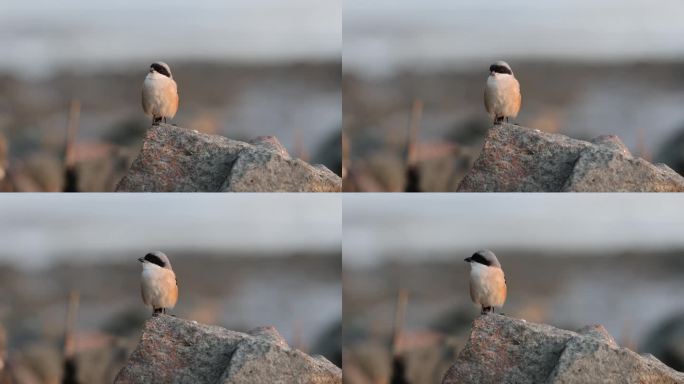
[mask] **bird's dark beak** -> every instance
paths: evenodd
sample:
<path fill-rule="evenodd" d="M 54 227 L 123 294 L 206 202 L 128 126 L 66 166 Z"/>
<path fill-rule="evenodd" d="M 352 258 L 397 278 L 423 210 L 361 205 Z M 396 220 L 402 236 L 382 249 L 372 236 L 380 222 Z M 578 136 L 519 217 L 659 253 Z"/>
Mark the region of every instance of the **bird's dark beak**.
<path fill-rule="evenodd" d="M 490 71 L 490 75 L 493 76 L 495 75 L 495 72 L 494 71 Z"/>
<path fill-rule="evenodd" d="M 472 260 L 472 258 L 470 257 L 466 258 L 465 257 L 464 261 L 469 262 L 473 261 Z"/>
<path fill-rule="evenodd" d="M 143 262 L 145 260 L 143 259 L 145 258 L 141 257 L 137 259 L 139 262 Z"/>

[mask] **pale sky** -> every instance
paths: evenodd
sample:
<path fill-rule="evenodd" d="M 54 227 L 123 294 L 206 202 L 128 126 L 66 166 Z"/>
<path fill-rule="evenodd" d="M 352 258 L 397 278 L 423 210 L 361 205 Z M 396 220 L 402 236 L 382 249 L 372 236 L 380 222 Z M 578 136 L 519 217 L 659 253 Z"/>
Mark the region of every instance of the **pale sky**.
<path fill-rule="evenodd" d="M 195 249 L 199 251 L 220 252 L 228 256 L 232 253 L 250 252 L 279 256 L 289 256 L 293 252 L 339 252 L 341 244 L 341 196 L 333 194 L 10 194 L 5 194 L 0 201 L 0 262 L 9 261 L 27 267 L 48 265 L 55 261 L 74 258 L 93 259 L 121 255 L 122 260 L 139 253 L 157 249 Z"/>
<path fill-rule="evenodd" d="M 346 268 L 370 266 L 389 260 L 402 260 L 416 262 L 426 258 L 461 257 L 482 248 L 503 249 L 542 252 L 551 256 L 555 253 L 584 253 L 614 255 L 620 252 L 632 250 L 684 250 L 684 194 L 491 194 L 476 194 L 346 194 L 343 199 L 344 223 L 343 262 Z"/>
<path fill-rule="evenodd" d="M 90 70 L 105 66 L 113 67 L 140 62 L 148 63 L 151 56 L 165 61 L 208 60 L 263 62 L 284 62 L 306 60 L 340 60 L 342 39 L 341 34 L 341 16 L 342 0 L 205 0 L 197 1 L 167 0 L 162 2 L 130 0 L 120 0 L 107 2 L 84 0 L 3 0 L 0 4 L 0 47 L 3 57 L 0 63 L 0 71 L 10 71 L 31 75 L 42 75 L 61 68 L 74 67 Z"/>
<path fill-rule="evenodd" d="M 477 0 L 427 0 L 423 1 L 405 0 L 347 0 L 344 4 L 344 50 L 343 63 L 345 70 L 374 75 L 383 75 L 400 69 L 449 68 L 462 68 L 480 61 L 489 63 L 502 58 L 509 60 L 529 58 L 542 58 L 598 61 L 684 58 L 684 23 L 680 22 L 684 11 L 684 2 L 677 0 L 652 1 L 648 0 L 559 0 L 555 1 L 525 0 L 516 1 L 502 0 L 481 1 Z"/>

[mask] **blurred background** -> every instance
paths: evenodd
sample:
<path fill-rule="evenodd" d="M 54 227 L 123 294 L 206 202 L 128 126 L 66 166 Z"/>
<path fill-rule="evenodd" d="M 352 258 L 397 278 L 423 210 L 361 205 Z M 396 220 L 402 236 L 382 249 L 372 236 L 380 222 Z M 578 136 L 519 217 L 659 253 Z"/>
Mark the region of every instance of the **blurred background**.
<path fill-rule="evenodd" d="M 0 384 L 62 383 L 64 358 L 67 354 L 66 339 L 72 343 L 79 383 L 111 383 L 139 340 L 143 324 L 151 315 L 151 310 L 142 303 L 140 291 L 141 264 L 136 259 L 153 250 L 161 250 L 169 256 L 179 284 L 179 302 L 171 314 L 182 318 L 242 331 L 269 325 L 275 326 L 291 346 L 311 354 L 321 354 L 341 367 L 341 200 L 339 196 L 254 195 L 134 195 L 12 194 L 0 198 Z"/>
<path fill-rule="evenodd" d="M 222 1 L 218 0 L 147 2 L 128 0 L 112 2 L 31 0 L 4 0 L 0 5 L 0 44 L 3 54 L 0 69 L 0 191 L 61 191 L 65 188 L 64 175 L 65 163 L 78 169 L 78 191 L 112 191 L 137 153 L 151 121 L 141 112 L 141 87 L 151 62 L 167 61 L 179 88 L 180 106 L 173 124 L 234 139 L 248 140 L 260 135 L 276 135 L 292 156 L 315 163 L 322 163 L 335 172 L 341 173 L 340 132 L 342 122 L 340 80 L 341 54 L 341 0 L 264 0 L 257 2 L 244 0 Z"/>
<path fill-rule="evenodd" d="M 676 195 L 594 194 L 590 195 L 521 194 L 466 194 L 457 196 L 446 194 L 366 194 L 362 196 L 351 194 L 343 198 L 343 354 L 345 383 L 438 383 L 467 340 L 472 321 L 481 312 L 468 297 L 470 265 L 462 260 L 480 249 L 489 248 L 495 252 L 506 274 L 508 298 L 500 312 L 510 316 L 572 330 L 591 324 L 603 324 L 620 345 L 641 353 L 651 353 L 674 369 L 684 371 L 684 257 L 683 216 L 684 198 Z M 403 382 L 394 376 L 403 367 Z M 393 362 L 402 362 L 401 368 L 393 367 Z"/>
<path fill-rule="evenodd" d="M 677 21 L 684 12 L 684 3 L 676 0 L 651 1 L 643 0 L 564 0 L 549 2 L 533 0 L 511 1 L 387 0 L 372 1 L 350 0 L 345 2 L 343 12 L 343 96 L 345 172 L 344 188 L 349 191 L 404 191 L 408 183 L 406 169 L 410 164 L 420 172 L 419 188 L 424 191 L 449 191 L 455 189 L 478 155 L 486 132 L 492 126 L 483 106 L 484 87 L 490 64 L 498 60 L 508 61 L 521 84 L 522 109 L 515 123 L 549 132 L 556 132 L 580 139 L 588 139 L 604 134 L 617 134 L 634 154 L 654 162 L 663 162 L 684 175 L 684 25 Z"/>

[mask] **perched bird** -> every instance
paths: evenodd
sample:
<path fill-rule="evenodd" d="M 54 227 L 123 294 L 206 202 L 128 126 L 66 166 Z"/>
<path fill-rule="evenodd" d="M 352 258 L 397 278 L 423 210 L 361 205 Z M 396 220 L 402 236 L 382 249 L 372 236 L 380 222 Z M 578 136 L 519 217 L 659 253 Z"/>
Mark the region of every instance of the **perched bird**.
<path fill-rule="evenodd" d="M 160 313 L 166 313 L 166 309 L 170 309 L 174 307 L 177 301 L 178 295 L 178 289 L 175 275 L 173 271 L 168 257 L 163 253 L 159 251 L 154 251 L 137 260 L 142 263 L 141 290 L 143 302 L 153 308 L 153 315 Z"/>
<path fill-rule="evenodd" d="M 504 273 L 498 260 L 494 253 L 489 250 L 480 250 L 464 260 L 471 264 L 470 281 L 470 295 L 473 302 L 481 306 L 483 315 L 488 312 L 493 312 L 494 307 L 502 307 L 506 299 L 507 291 L 506 283 Z"/>
<path fill-rule="evenodd" d="M 521 96 L 519 84 L 512 71 L 510 66 L 504 61 L 498 61 L 490 66 L 490 74 L 486 82 L 484 97 L 485 108 L 494 122 L 496 124 L 517 116 L 519 112 L 521 104 Z"/>
<path fill-rule="evenodd" d="M 151 65 L 148 73 L 143 83 L 142 94 L 142 104 L 145 114 L 152 117 L 152 121 L 153 125 L 174 117 L 178 109 L 179 99 L 176 82 L 173 80 L 170 68 L 165 62 L 156 62 Z"/>

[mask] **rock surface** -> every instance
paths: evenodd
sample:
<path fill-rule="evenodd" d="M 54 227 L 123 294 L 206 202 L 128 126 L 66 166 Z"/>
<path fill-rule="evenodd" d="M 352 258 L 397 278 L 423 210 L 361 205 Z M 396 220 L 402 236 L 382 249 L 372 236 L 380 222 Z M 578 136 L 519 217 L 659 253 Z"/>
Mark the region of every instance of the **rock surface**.
<path fill-rule="evenodd" d="M 585 327 L 577 332 L 558 329 L 547 325 L 532 323 L 499 315 L 482 315 L 474 321 L 468 342 L 444 377 L 443 384 L 467 383 L 543 383 L 553 384 L 608 383 L 684 383 L 684 374 L 671 369 L 650 355 L 640 355 L 626 348 L 620 348 L 602 326 Z"/>
<path fill-rule="evenodd" d="M 116 191 L 123 192 L 319 192 L 341 192 L 341 178 L 322 165 L 311 165 L 299 159 L 291 158 L 285 149 L 275 137 L 269 136 L 260 137 L 249 143 L 229 139 L 221 136 L 204 134 L 193 130 L 166 124 L 152 126 L 148 131 L 141 150 L 127 174 L 117 185 Z"/>
<path fill-rule="evenodd" d="M 342 373 L 340 369 L 321 356 L 312 357 L 296 349 L 291 349 L 274 328 L 270 327 L 257 328 L 247 334 L 228 330 L 220 327 L 206 325 L 165 315 L 152 318 L 146 322 L 140 342 L 125 366 L 117 375 L 115 384 L 136 383 L 220 383 L 224 384 L 261 383 L 281 383 L 340 384 L 342 380 Z"/>
<path fill-rule="evenodd" d="M 464 192 L 679 192 L 684 191 L 684 178 L 664 164 L 652 164 L 645 160 L 631 155 L 629 151 L 617 136 L 602 136 L 589 142 L 570 138 L 564 135 L 545 133 L 541 131 L 509 124 L 496 125 L 488 131 L 481 154 L 460 184 L 458 190 Z"/>

